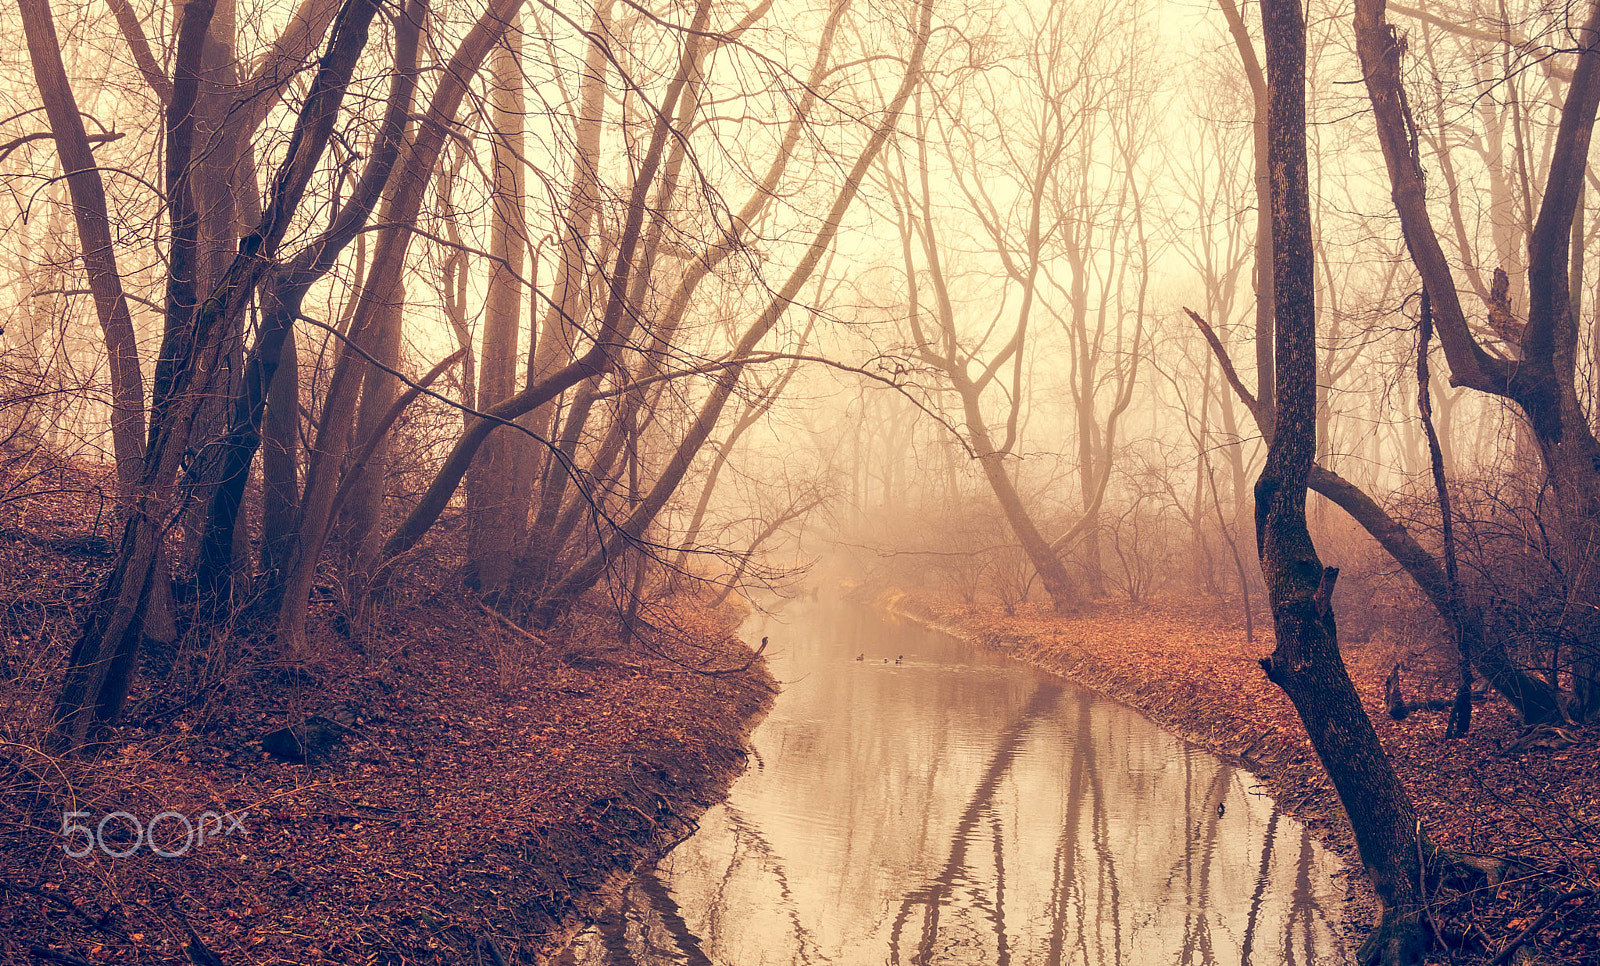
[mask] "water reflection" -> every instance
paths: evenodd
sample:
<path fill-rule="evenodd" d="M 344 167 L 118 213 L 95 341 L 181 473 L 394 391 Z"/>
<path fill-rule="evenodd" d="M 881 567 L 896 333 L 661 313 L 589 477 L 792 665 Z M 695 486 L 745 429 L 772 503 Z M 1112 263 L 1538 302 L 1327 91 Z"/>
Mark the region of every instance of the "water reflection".
<path fill-rule="evenodd" d="M 1351 961 L 1338 932 L 1337 862 L 1264 796 L 1253 793 L 1251 776 L 1168 735 L 1134 712 L 986 652 L 851 605 L 824 602 L 791 605 L 782 615 L 753 619 L 746 634 L 770 637 L 769 660 L 785 689 L 752 740 L 759 761 L 702 820 L 700 831 L 637 881 L 605 919 L 583 935 L 562 961 L 573 966 L 685 964 L 1096 964 L 1331 963 Z"/>

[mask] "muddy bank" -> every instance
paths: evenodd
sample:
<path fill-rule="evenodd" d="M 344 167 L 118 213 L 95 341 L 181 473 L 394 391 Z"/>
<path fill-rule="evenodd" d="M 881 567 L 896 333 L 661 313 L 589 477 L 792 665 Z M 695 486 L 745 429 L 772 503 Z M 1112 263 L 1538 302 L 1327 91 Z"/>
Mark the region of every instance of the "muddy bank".
<path fill-rule="evenodd" d="M 406 586 L 395 602 L 351 625 L 328 620 L 320 659 L 291 668 L 260 654 L 237 653 L 224 675 L 203 678 L 201 654 L 155 650 L 123 724 L 91 755 L 57 760 L 38 748 L 51 693 L 49 678 L 103 560 L 57 561 L 60 573 L 40 575 L 32 545 L 26 561 L 0 546 L 7 667 L 36 670 L 0 679 L 0 961 L 10 963 L 383 963 L 544 962 L 631 872 L 681 840 L 745 767 L 744 737 L 770 703 L 773 680 L 731 629 L 739 616 L 685 601 L 653 608 L 641 638 L 626 642 L 598 615 L 557 638 L 531 635 L 493 618 L 454 586 Z M 310 761 L 289 761 L 264 751 L 263 738 L 277 729 L 310 721 L 298 731 Z M 61 835 L 68 812 L 100 839 Z M 183 833 L 217 815 L 203 842 Z M 195 681 L 174 696 L 172 681 Z"/>

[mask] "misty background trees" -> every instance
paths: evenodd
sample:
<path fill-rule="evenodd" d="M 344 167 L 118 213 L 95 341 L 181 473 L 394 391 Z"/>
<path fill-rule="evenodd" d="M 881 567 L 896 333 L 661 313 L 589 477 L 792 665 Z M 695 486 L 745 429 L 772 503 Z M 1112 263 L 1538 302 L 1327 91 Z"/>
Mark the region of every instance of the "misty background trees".
<path fill-rule="evenodd" d="M 818 562 L 853 577 L 936 586 L 974 601 L 1075 612 L 1109 598 L 1212 597 L 1256 633 L 1269 595 L 1251 551 L 1261 512 L 1251 491 L 1283 429 L 1269 151 L 1270 92 L 1260 8 L 1233 2 L 955 6 L 933 0 L 487 2 L 19 0 L 0 45 L 1 287 L 0 433 L 9 500 L 50 487 L 52 468 L 72 461 L 109 464 L 100 529 L 116 552 L 54 698 L 57 740 L 71 746 L 119 714 L 146 647 L 208 654 L 191 672 L 202 680 L 252 648 L 306 662 L 416 572 L 442 573 L 524 628 L 555 628 L 580 609 L 634 621 L 652 600 L 704 584 L 716 599 L 755 585 L 786 586 Z M 1310 4 L 1304 16 L 1306 219 L 1294 305 L 1315 315 L 1291 409 L 1308 452 L 1308 534 L 1344 575 L 1331 602 L 1347 641 L 1405 620 L 1461 667 L 1455 733 L 1470 728 L 1471 688 L 1481 678 L 1533 725 L 1600 716 L 1600 265 L 1586 255 L 1600 226 L 1588 147 L 1600 90 L 1595 4 Z"/>

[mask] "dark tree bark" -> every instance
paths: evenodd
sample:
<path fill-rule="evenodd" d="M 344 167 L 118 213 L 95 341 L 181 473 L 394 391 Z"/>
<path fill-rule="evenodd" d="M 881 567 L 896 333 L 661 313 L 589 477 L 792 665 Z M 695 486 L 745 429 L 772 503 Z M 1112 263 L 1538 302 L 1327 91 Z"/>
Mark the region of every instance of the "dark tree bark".
<path fill-rule="evenodd" d="M 410 0 L 396 30 L 395 75 L 381 127 L 366 168 L 331 226 L 268 277 L 260 298 L 262 320 L 231 403 L 230 423 L 220 446 L 218 481 L 210 495 L 206 529 L 197 564 L 197 581 L 204 601 L 216 613 L 230 604 L 232 545 L 251 463 L 262 443 L 269 405 L 274 426 L 263 457 L 265 492 L 261 575 L 268 589 L 279 586 L 287 546 L 298 515 L 298 486 L 296 469 L 299 387 L 292 330 L 307 291 L 332 268 L 343 251 L 366 224 L 392 172 L 400 150 L 416 84 L 416 56 L 428 0 Z"/>
<path fill-rule="evenodd" d="M 1258 549 L 1272 607 L 1277 646 L 1262 663 L 1268 677 L 1288 695 L 1343 803 L 1379 904 L 1379 923 L 1359 952 L 1363 963 L 1408 964 L 1420 962 L 1427 945 L 1420 904 L 1420 825 L 1413 804 L 1386 757 L 1342 661 L 1331 600 L 1338 569 L 1323 567 L 1308 530 L 1305 513 L 1307 482 L 1315 457 L 1316 387 L 1314 276 L 1305 121 L 1305 27 L 1299 0 L 1263 0 L 1262 11 L 1269 82 L 1269 166 L 1271 174 L 1275 331 L 1276 423 L 1265 466 L 1255 487 Z"/>
<path fill-rule="evenodd" d="M 521 25 L 515 21 L 491 56 L 492 171 L 490 273 L 484 313 L 483 351 L 478 372 L 477 399 L 487 407 L 503 400 L 516 392 L 518 374 L 526 368 L 518 362 L 523 302 L 520 278 L 526 253 L 527 227 L 524 211 L 524 106 Z M 526 489 L 517 485 L 531 470 L 532 455 L 527 437 L 507 427 L 488 436 L 467 478 L 468 528 L 468 567 L 482 589 L 500 589 L 511 574 L 513 554 L 527 524 L 527 501 L 513 496 Z"/>
<path fill-rule="evenodd" d="M 71 747 L 83 743 L 93 722 L 114 719 L 125 701 L 141 645 L 152 586 L 160 573 L 162 537 L 179 500 L 174 483 L 201 400 L 203 382 L 195 371 L 212 333 L 233 323 L 273 259 L 330 139 L 343 97 L 378 7 L 376 0 L 348 0 L 298 117 L 282 163 L 272 180 L 270 200 L 257 227 L 243 240 L 221 283 L 199 304 L 193 287 L 197 220 L 187 186 L 193 149 L 195 94 L 200 82 L 198 53 L 208 27 L 214 0 L 189 0 L 180 23 L 166 159 L 172 225 L 166 327 L 155 377 L 149 443 L 117 562 L 103 585 L 73 651 L 54 715 L 57 744 Z"/>
<path fill-rule="evenodd" d="M 1451 382 L 1507 399 L 1522 410 L 1541 459 L 1555 517 L 1553 531 L 1566 580 L 1568 612 L 1574 616 L 1565 633 L 1579 640 L 1600 640 L 1600 569 L 1593 565 L 1600 553 L 1600 446 L 1576 390 L 1578 327 L 1571 300 L 1569 261 L 1571 234 L 1600 98 L 1600 4 L 1593 4 L 1577 38 L 1577 56 L 1550 156 L 1546 185 L 1528 243 L 1528 320 L 1511 347 L 1517 359 L 1491 354 L 1477 341 L 1461 305 L 1453 275 L 1432 223 L 1400 65 L 1404 45 L 1386 20 L 1384 0 L 1357 0 L 1353 21 L 1358 51 L 1403 237 L 1429 298 L 1439 338 L 1450 366 Z M 1574 666 L 1574 710 L 1580 718 L 1600 713 L 1600 655 L 1590 650 Z"/>
<path fill-rule="evenodd" d="M 286 538 L 298 514 L 299 476 L 300 381 L 296 337 L 291 326 L 284 331 L 284 339 L 269 382 L 261 429 L 262 497 L 262 515 L 258 570 L 261 574 L 277 574 L 281 568 Z"/>
<path fill-rule="evenodd" d="M 1458 609 L 1443 565 L 1399 522 L 1363 490 L 1331 470 L 1313 464 L 1308 475 L 1308 487 L 1340 507 L 1374 539 L 1406 571 L 1447 626 L 1455 625 L 1476 668 L 1529 725 L 1563 720 L 1560 695 L 1547 681 L 1527 673 L 1515 663 L 1501 642 L 1487 638 L 1480 615 L 1470 608 Z M 1270 444 L 1272 435 L 1263 404 L 1244 386 L 1217 334 L 1204 319 L 1191 312 L 1235 394 L 1245 404 Z"/>

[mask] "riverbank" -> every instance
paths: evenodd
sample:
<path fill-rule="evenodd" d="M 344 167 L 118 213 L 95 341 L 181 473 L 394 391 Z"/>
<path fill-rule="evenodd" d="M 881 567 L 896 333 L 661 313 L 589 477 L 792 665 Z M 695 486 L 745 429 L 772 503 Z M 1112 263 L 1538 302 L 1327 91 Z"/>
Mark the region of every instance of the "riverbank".
<path fill-rule="evenodd" d="M 384 963 L 539 962 L 561 947 L 633 869 L 679 841 L 744 768 L 744 738 L 770 702 L 773 684 L 761 661 L 731 633 L 739 615 L 683 600 L 646 610 L 651 628 L 625 643 L 599 615 L 581 621 L 564 637 L 534 636 L 491 615 L 447 577 L 399 586 L 395 599 L 351 624 L 325 609 L 317 660 L 293 667 L 224 646 L 149 654 L 145 682 L 162 676 L 206 682 L 180 701 L 169 700 L 160 684 L 137 691 L 123 720 L 94 755 L 59 760 L 38 749 L 39 727 L 72 630 L 109 552 L 73 500 L 37 503 L 0 534 L 0 960 L 9 963 Z M 202 669 L 226 656 L 226 671 L 205 676 Z M 294 741 L 273 731 L 298 724 Z M 155 832 L 135 837 L 133 822 Z"/>
<path fill-rule="evenodd" d="M 1308 824 L 1326 845 L 1346 858 L 1353 899 L 1351 926 L 1364 929 L 1371 898 L 1344 814 L 1289 702 L 1262 674 L 1257 661 L 1271 650 L 1270 640 L 1247 641 L 1243 630 L 1208 601 L 1175 599 L 1142 606 L 1108 602 L 1080 615 L 1058 616 L 1038 607 L 1007 616 L 999 607 L 972 606 L 927 592 L 857 591 L 883 610 L 1027 661 L 1136 708 L 1169 731 L 1248 767 L 1286 811 Z M 1422 667 L 1430 658 L 1391 640 L 1344 647 L 1347 665 L 1377 731 L 1436 843 L 1451 850 L 1515 858 L 1514 884 L 1495 895 L 1438 895 L 1435 912 L 1448 934 L 1461 919 L 1455 962 L 1484 961 L 1503 949 L 1559 897 L 1600 885 L 1600 729 L 1568 729 L 1572 740 L 1519 749 L 1520 730 L 1510 708 L 1495 700 L 1475 708 L 1473 733 L 1466 739 L 1444 741 L 1445 712 L 1418 712 L 1398 722 L 1385 713 L 1384 682 L 1396 658 L 1407 658 L 1413 701 L 1437 697 L 1425 687 L 1448 678 Z M 1600 953 L 1600 905 L 1592 895 L 1566 902 L 1525 946 L 1546 958 L 1529 962 L 1593 962 Z"/>

